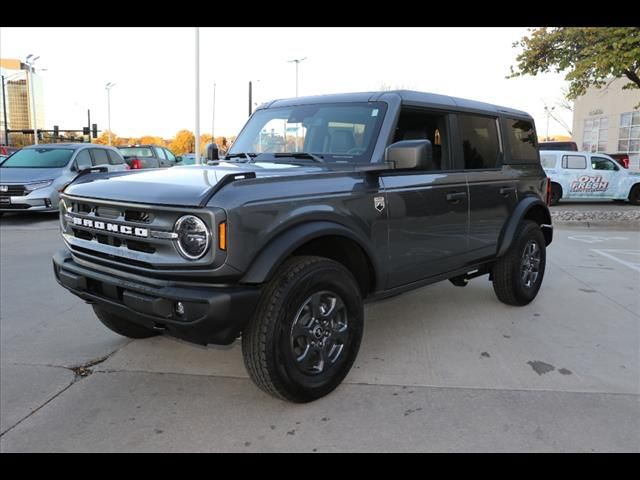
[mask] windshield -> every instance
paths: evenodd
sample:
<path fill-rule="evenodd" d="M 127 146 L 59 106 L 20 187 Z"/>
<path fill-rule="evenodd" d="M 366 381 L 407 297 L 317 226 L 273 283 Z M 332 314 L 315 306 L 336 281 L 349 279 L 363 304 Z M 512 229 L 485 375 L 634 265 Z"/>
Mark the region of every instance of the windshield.
<path fill-rule="evenodd" d="M 283 154 L 301 152 L 312 153 L 321 157 L 325 160 L 339 162 L 368 162 L 386 109 L 386 104 L 379 102 L 320 104 L 265 109 L 256 111 L 238 137 L 229 151 L 229 155 L 243 153 Z"/>
<path fill-rule="evenodd" d="M 150 148 L 140 147 L 124 147 L 119 149 L 123 156 L 149 157 L 154 157 L 153 153 Z"/>
<path fill-rule="evenodd" d="M 66 166 L 75 151 L 71 149 L 51 148 L 42 147 L 44 148 L 34 148 L 22 149 L 16 152 L 5 160 L 0 166 L 2 168 L 60 168 Z"/>

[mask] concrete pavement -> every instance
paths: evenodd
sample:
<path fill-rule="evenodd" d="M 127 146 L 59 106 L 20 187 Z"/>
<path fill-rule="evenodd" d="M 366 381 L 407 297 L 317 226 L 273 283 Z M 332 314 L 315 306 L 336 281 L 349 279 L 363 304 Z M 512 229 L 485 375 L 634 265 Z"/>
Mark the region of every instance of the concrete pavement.
<path fill-rule="evenodd" d="M 463 289 L 444 282 L 366 307 L 365 335 L 358 359 L 344 384 L 327 397 L 307 405 L 288 404 L 265 395 L 248 380 L 238 344 L 229 348 L 196 346 L 167 337 L 133 341 L 118 337 L 96 321 L 90 308 L 58 286 L 53 278 L 50 256 L 60 245 L 55 217 L 20 222 L 10 217 L 0 220 L 0 378 L 0 451 L 24 451 L 640 451 L 640 231 L 556 227 L 556 237 L 548 252 L 547 272 L 539 297 L 525 308 L 509 307 L 498 302 L 486 277 L 473 280 Z M 76 368 L 98 361 L 89 371 Z"/>

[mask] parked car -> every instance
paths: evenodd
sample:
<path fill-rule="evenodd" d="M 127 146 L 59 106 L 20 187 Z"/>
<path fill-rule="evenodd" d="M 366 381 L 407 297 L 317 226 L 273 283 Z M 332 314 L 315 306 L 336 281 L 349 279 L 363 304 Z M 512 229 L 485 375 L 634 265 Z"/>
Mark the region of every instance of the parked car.
<path fill-rule="evenodd" d="M 181 156 L 182 160 L 181 166 L 182 165 L 195 165 L 196 163 L 196 157 L 195 153 L 186 153 Z M 201 155 L 201 163 L 205 163 L 207 162 L 206 157 L 205 159 L 203 155 Z"/>
<path fill-rule="evenodd" d="M 118 148 L 131 169 L 162 168 L 171 167 L 182 161 L 181 157 L 174 154 L 167 148 L 162 146 L 150 144 L 138 145 L 118 146 Z"/>
<path fill-rule="evenodd" d="M 578 147 L 576 143 L 571 141 L 548 141 L 544 142 L 539 142 L 539 150 L 542 151 L 551 150 L 574 151 L 578 151 Z"/>
<path fill-rule="evenodd" d="M 130 169 L 117 149 L 107 146 L 87 144 L 44 144 L 24 147 L 7 158 L 0 166 L 0 213 L 22 211 L 54 211 L 58 209 L 59 193 L 84 170 L 100 167 L 105 168 L 109 172 L 124 171 Z"/>
<path fill-rule="evenodd" d="M 613 159 L 624 168 L 628 170 L 630 162 L 629 154 L 625 153 L 609 153 L 611 154 L 606 154 Z"/>
<path fill-rule="evenodd" d="M 621 168 L 619 164 L 607 154 L 587 152 L 545 151 L 540 153 L 541 163 L 551 182 L 551 205 L 557 205 L 560 199 L 579 199 L 626 200 L 635 205 L 640 205 L 640 173 Z"/>
<path fill-rule="evenodd" d="M 411 91 L 390 91 L 327 95 L 278 100 L 257 108 L 225 157 L 219 160 L 216 149 L 208 149 L 207 158 L 216 164 L 141 172 L 125 176 L 83 175 L 64 191 L 60 219 L 65 248 L 53 256 L 55 276 L 62 286 L 91 304 L 98 319 L 111 330 L 126 337 L 143 338 L 165 333 L 199 344 L 233 344 L 240 336 L 245 365 L 252 380 L 267 393 L 293 402 L 308 402 L 330 393 L 345 378 L 356 358 L 364 330 L 364 301 L 381 299 L 446 279 L 463 288 L 471 278 L 487 275 L 500 302 L 520 306 L 531 303 L 538 293 L 545 273 L 546 249 L 554 237 L 548 202 L 548 180 L 540 164 L 533 117 L 522 111 L 458 98 Z M 297 142 L 281 143 L 278 151 L 271 151 L 275 129 L 283 133 L 294 127 L 300 134 Z"/>

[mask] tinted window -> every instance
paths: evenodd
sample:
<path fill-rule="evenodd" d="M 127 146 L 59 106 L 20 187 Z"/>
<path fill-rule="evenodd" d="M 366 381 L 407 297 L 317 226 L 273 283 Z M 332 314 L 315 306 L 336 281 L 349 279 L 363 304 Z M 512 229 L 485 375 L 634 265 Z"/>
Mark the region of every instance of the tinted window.
<path fill-rule="evenodd" d="M 511 160 L 517 163 L 532 163 L 537 162 L 538 155 L 536 141 L 536 134 L 532 122 L 525 120 L 519 120 L 507 119 L 507 134 L 509 141 Z"/>
<path fill-rule="evenodd" d="M 585 156 L 577 155 L 565 155 L 562 159 L 562 168 L 571 169 L 586 169 L 587 161 Z"/>
<path fill-rule="evenodd" d="M 109 163 L 113 165 L 119 165 L 124 163 L 124 161 L 122 157 L 116 152 L 115 151 L 107 150 L 107 152 L 109 159 Z"/>
<path fill-rule="evenodd" d="M 98 165 L 106 165 L 109 163 L 107 154 L 105 150 L 99 149 L 92 149 L 93 159 L 93 164 L 97 166 Z"/>
<path fill-rule="evenodd" d="M 124 147 L 119 149 L 123 156 L 146 157 L 153 157 L 153 154 L 150 148 L 146 147 Z"/>
<path fill-rule="evenodd" d="M 164 150 L 161 148 L 157 148 L 154 150 L 156 150 L 158 158 L 163 159 L 161 160 L 166 160 L 166 156 Z"/>
<path fill-rule="evenodd" d="M 168 160 L 175 162 L 175 158 L 176 159 L 172 152 L 166 149 L 164 149 L 164 151 Z"/>
<path fill-rule="evenodd" d="M 465 169 L 479 169 L 494 168 L 498 165 L 498 161 L 500 156 L 500 150 L 496 119 L 495 118 L 474 116 L 470 115 L 459 115 L 458 122 L 462 137 L 464 155 Z"/>
<path fill-rule="evenodd" d="M 403 108 L 401 111 L 393 142 L 405 140 L 416 140 L 425 139 L 430 141 L 432 145 L 432 155 L 433 160 L 432 169 L 445 169 L 450 168 L 449 161 L 449 144 L 446 125 L 446 116 L 439 113 L 430 112 L 425 110 L 410 108 Z"/>
<path fill-rule="evenodd" d="M 77 155 L 76 159 L 76 163 L 79 170 L 86 168 L 91 168 L 92 166 L 92 160 L 90 155 L 88 149 L 84 149 Z"/>
<path fill-rule="evenodd" d="M 64 167 L 70 160 L 74 150 L 70 149 L 52 148 L 32 148 L 19 150 L 6 159 L 2 164 L 2 168 L 57 168 Z"/>
<path fill-rule="evenodd" d="M 605 158 L 599 157 L 592 157 L 591 161 L 592 163 L 592 169 L 597 170 L 607 170 L 612 171 L 617 170 L 613 162 Z"/>

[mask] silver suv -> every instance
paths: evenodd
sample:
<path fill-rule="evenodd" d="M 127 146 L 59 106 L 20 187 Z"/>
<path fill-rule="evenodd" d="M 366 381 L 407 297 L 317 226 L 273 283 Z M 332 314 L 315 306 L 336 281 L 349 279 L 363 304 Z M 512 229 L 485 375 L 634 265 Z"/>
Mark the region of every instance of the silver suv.
<path fill-rule="evenodd" d="M 27 211 L 58 211 L 59 193 L 84 170 L 99 167 L 106 167 L 108 172 L 123 171 L 130 169 L 117 149 L 108 146 L 87 144 L 45 144 L 26 147 L 14 153 L 0 164 L 0 215 L 6 212 Z"/>

